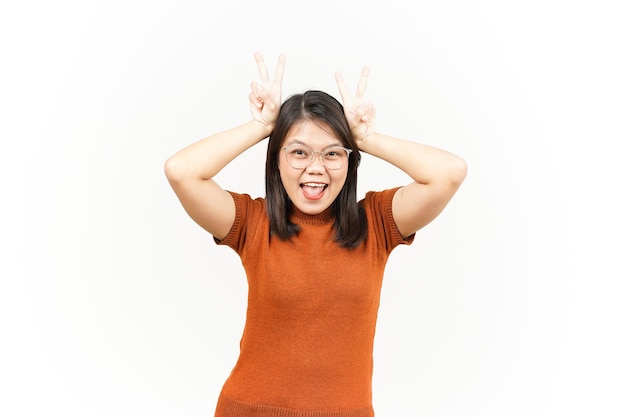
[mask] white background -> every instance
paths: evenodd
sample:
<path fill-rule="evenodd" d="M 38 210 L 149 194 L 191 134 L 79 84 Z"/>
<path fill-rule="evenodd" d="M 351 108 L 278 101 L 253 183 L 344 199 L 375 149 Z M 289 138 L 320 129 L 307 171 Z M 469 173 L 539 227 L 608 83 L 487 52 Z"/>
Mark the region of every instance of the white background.
<path fill-rule="evenodd" d="M 211 416 L 221 386 L 235 362 L 245 309 L 245 276 L 234 251 L 219 246 L 187 217 L 164 178 L 162 164 L 171 153 L 198 139 L 248 120 L 248 84 L 257 77 L 253 52 L 263 52 L 272 71 L 279 52 L 287 54 L 284 96 L 312 87 L 338 96 L 332 73 L 339 69 L 353 88 L 363 65 L 371 66 L 369 97 L 377 106 L 379 131 L 441 147 L 464 157 L 470 166 L 466 182 L 442 215 L 418 234 L 415 243 L 392 253 L 384 285 L 375 350 L 374 399 L 377 416 L 625 416 L 624 233 L 625 46 L 624 14 L 613 1 L 347 1 L 106 1 L 5 2 L 0 8 L 1 261 L 0 266 L 0 416 Z M 223 187 L 263 196 L 264 143 L 241 156 L 219 175 Z M 360 171 L 360 192 L 408 183 L 406 175 L 366 156 Z"/>

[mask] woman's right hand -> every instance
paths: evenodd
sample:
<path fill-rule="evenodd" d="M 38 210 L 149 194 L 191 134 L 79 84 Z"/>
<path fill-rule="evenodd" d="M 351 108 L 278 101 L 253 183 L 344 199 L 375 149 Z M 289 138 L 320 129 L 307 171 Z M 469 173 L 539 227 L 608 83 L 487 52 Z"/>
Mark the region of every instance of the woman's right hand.
<path fill-rule="evenodd" d="M 252 82 L 249 97 L 251 113 L 254 120 L 273 129 L 274 124 L 276 120 L 281 106 L 282 84 L 286 58 L 284 54 L 279 55 L 278 61 L 273 80 L 269 79 L 268 71 L 261 53 L 257 52 L 254 54 L 257 64 L 261 82 Z"/>

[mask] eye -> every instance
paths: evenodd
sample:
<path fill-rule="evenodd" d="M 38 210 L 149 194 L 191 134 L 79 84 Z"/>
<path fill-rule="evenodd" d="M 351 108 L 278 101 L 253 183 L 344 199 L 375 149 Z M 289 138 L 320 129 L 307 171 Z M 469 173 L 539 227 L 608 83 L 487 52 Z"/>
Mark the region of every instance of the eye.
<path fill-rule="evenodd" d="M 289 154 L 294 157 L 296 158 L 300 158 L 304 159 L 309 157 L 310 154 L 308 150 L 304 148 L 293 148 L 289 150 Z"/>
<path fill-rule="evenodd" d="M 324 158 L 327 159 L 338 159 L 344 156 L 346 152 L 342 150 L 344 149 L 338 148 L 334 148 L 327 150 L 324 154 Z"/>

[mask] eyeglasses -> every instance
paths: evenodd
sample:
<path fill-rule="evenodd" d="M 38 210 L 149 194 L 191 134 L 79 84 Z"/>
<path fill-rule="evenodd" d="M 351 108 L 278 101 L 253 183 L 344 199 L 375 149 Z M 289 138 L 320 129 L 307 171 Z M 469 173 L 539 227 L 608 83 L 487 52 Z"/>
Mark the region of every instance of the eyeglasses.
<path fill-rule="evenodd" d="M 352 150 L 344 147 L 333 145 L 326 148 L 321 151 L 314 151 L 309 147 L 303 144 L 293 144 L 282 148 L 286 155 L 287 162 L 295 169 L 304 169 L 311 165 L 316 154 L 319 154 L 322 163 L 326 169 L 333 170 L 341 169 L 347 161 Z"/>

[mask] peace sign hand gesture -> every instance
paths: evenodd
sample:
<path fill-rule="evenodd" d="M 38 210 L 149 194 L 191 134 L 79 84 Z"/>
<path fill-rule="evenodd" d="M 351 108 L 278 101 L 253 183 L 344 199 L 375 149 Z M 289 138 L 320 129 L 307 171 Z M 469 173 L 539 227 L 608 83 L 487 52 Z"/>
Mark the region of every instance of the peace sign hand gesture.
<path fill-rule="evenodd" d="M 369 73 L 369 67 L 364 67 L 358 84 L 356 93 L 354 96 L 350 93 L 340 72 L 335 73 L 336 80 L 343 103 L 345 116 L 347 120 L 353 136 L 360 148 L 366 140 L 375 130 L 375 115 L 376 111 L 372 103 L 363 99 L 366 90 Z"/>
<path fill-rule="evenodd" d="M 281 104 L 282 84 L 286 58 L 284 54 L 279 54 L 278 63 L 274 75 L 274 79 L 270 81 L 267 68 L 261 53 L 256 52 L 255 57 L 261 81 L 261 82 L 251 82 L 251 91 L 249 95 L 250 106 L 252 118 L 265 126 L 273 127 L 278 115 Z"/>

